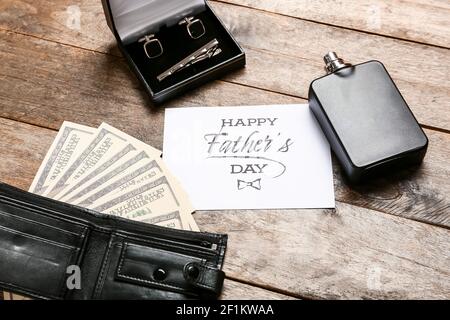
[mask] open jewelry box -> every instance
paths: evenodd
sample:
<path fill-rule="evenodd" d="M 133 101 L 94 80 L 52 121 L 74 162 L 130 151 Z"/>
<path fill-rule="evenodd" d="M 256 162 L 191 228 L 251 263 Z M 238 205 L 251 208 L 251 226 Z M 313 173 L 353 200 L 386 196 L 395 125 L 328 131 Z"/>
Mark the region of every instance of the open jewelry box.
<path fill-rule="evenodd" d="M 217 78 L 232 70 L 243 67 L 245 63 L 245 53 L 210 7 L 205 0 L 102 0 L 104 11 L 107 19 L 108 25 L 116 37 L 119 47 L 134 72 L 142 83 L 154 103 L 161 103 L 171 98 L 206 82 Z"/>

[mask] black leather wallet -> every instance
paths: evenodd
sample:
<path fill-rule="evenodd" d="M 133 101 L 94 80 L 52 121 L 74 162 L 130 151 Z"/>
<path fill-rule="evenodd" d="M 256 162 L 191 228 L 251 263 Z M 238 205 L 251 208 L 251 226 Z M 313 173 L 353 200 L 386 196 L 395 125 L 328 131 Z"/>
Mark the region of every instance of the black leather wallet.
<path fill-rule="evenodd" d="M 180 299 L 217 298 L 221 292 L 225 274 L 221 271 L 228 237 L 224 235 L 174 230 L 132 221 L 95 212 L 28 193 L 5 184 L 0 184 L 0 287 L 5 290 L 37 298 L 48 299 Z M 76 270 L 80 271 L 80 288 L 75 288 L 69 283 L 76 284 Z"/>

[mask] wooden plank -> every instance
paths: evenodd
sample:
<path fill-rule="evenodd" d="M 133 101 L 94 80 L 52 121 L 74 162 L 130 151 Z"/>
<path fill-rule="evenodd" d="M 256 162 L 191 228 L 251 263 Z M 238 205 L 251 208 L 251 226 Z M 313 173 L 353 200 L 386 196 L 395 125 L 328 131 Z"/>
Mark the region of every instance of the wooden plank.
<path fill-rule="evenodd" d="M 197 212 L 195 217 L 203 230 L 228 233 L 229 244 L 224 271 L 231 276 L 264 285 L 281 288 L 285 291 L 307 298 L 348 299 L 448 299 L 450 295 L 450 234 L 449 230 L 427 225 L 338 202 L 336 210 L 317 210 L 214 212 Z"/>
<path fill-rule="evenodd" d="M 129 71 L 124 61 L 119 58 L 91 52 L 13 33 L 0 32 L 0 58 L 4 62 L 0 67 L 0 77 L 2 81 L 0 88 L 0 116 L 58 130 L 64 119 L 97 127 L 101 121 L 108 122 L 158 148 L 162 147 L 164 115 L 162 108 L 149 108 L 146 98 L 135 78 Z M 450 211 L 449 188 L 450 170 L 447 164 L 450 152 L 448 135 L 426 131 L 431 139 L 430 150 L 423 167 L 415 173 L 403 172 L 364 188 L 349 188 L 343 180 L 335 160 L 336 195 L 338 200 L 394 214 L 441 225 L 450 226 Z M 306 102 L 300 99 L 238 85 L 217 81 L 193 92 L 166 105 L 167 106 L 237 105 L 300 103 Z M 33 55 L 26 55 L 32 51 Z"/>
<path fill-rule="evenodd" d="M 318 0 L 313 1 L 307 0 L 286 0 L 282 1 L 264 0 L 219 0 L 223 2 L 230 3 L 298 18 L 377 34 L 439 46 L 450 47 L 450 3 L 446 1 L 433 0 L 429 1 L 417 0 L 393 0 L 389 1 L 375 0 L 340 1 Z"/>
<path fill-rule="evenodd" d="M 287 295 L 281 294 L 250 285 L 242 283 L 228 279 L 225 279 L 224 285 L 223 292 L 220 299 L 225 300 L 292 300 L 297 299 Z"/>
<path fill-rule="evenodd" d="M 0 78 L 2 82 L 0 89 L 0 116 L 58 130 L 63 120 L 68 120 L 94 126 L 99 125 L 101 121 L 109 122 L 157 147 L 162 148 L 162 139 L 163 109 L 150 106 L 146 95 L 135 77 L 121 58 L 91 52 L 17 34 L 0 31 L 0 58 L 3 62 L 0 66 Z M 262 104 L 281 103 L 304 103 L 304 100 L 223 82 L 214 82 L 166 105 L 164 107 L 179 106 Z M 32 51 L 32 56 L 27 54 Z"/>
<path fill-rule="evenodd" d="M 322 57 L 327 51 L 335 50 L 350 62 L 358 63 L 373 59 L 377 59 L 384 62 L 420 122 L 425 125 L 450 130 L 450 114 L 446 111 L 450 106 L 450 84 L 447 77 L 450 72 L 450 50 L 427 46 L 339 28 L 222 3 L 212 3 L 214 9 L 247 51 L 248 65 L 246 69 L 224 78 L 228 81 L 299 97 L 306 98 L 309 84 L 314 79 L 323 75 Z M 4 12 L 0 21 L 0 27 L 75 46 L 97 51 L 118 54 L 111 34 L 105 23 L 100 2 L 91 0 L 77 1 L 61 0 L 57 2 L 45 1 L 18 1 L 7 0 L 3 6 Z M 79 10 L 82 18 L 79 27 L 73 25 L 73 10 Z"/>
<path fill-rule="evenodd" d="M 1 297 L 0 296 L 0 300 L 11 300 L 17 301 L 24 300 L 31 300 L 33 299 L 20 295 L 9 292 L 3 292 L 4 298 L 5 299 L 1 299 Z"/>
<path fill-rule="evenodd" d="M 229 243 L 224 268 L 228 276 L 239 281 L 277 290 L 295 296 L 310 298 L 397 298 L 401 299 L 428 298 L 450 299 L 450 230 L 444 229 L 338 202 L 336 210 L 295 210 L 198 212 L 194 215 L 203 231 L 229 233 Z M 0 142 L 0 152 L 8 155 L 9 163 L 0 162 L 0 180 L 26 189 L 34 176 L 22 168 L 36 168 L 39 164 L 35 157 L 43 157 L 55 135 L 54 131 L 0 118 L 0 133 L 3 138 Z M 20 163 L 20 166 L 11 166 L 11 163 Z"/>

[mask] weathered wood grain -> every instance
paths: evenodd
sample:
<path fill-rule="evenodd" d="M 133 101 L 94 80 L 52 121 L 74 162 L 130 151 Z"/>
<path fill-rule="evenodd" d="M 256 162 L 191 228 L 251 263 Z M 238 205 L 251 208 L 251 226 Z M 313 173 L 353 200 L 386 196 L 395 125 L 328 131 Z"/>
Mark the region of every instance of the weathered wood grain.
<path fill-rule="evenodd" d="M 224 268 L 229 277 L 247 283 L 253 283 L 296 296 L 310 298 L 398 298 L 402 299 L 425 298 L 450 299 L 450 230 L 444 229 L 338 202 L 336 210 L 288 210 L 199 212 L 194 215 L 202 230 L 228 233 L 230 237 Z M 33 178 L 33 173 L 22 168 L 36 168 L 46 151 L 55 135 L 55 131 L 0 118 L 0 153 L 9 155 L 10 163 L 0 162 L 0 180 L 26 189 Z M 246 298 L 245 292 L 238 289 L 236 296 Z M 232 291 L 224 297 L 235 297 Z"/>
<path fill-rule="evenodd" d="M 63 43 L 71 44 L 78 47 L 87 48 L 95 51 L 106 52 L 112 50 L 115 54 L 119 53 L 114 44 L 114 37 L 107 26 L 102 7 L 101 1 L 87 0 L 62 1 L 42 0 L 35 1 L 29 0 L 4 0 L 0 2 L 0 28 L 8 30 L 12 30 Z"/>
<path fill-rule="evenodd" d="M 307 92 L 310 82 L 323 74 L 322 56 L 328 51 L 335 50 L 343 57 L 354 64 L 373 59 L 377 59 L 384 62 L 420 122 L 428 126 L 450 130 L 450 114 L 446 111 L 450 106 L 450 85 L 447 77 L 450 72 L 450 50 L 428 46 L 339 28 L 222 3 L 212 3 L 213 7 L 247 51 L 248 65 L 246 69 L 224 78 L 228 81 L 299 97 L 307 98 Z M 57 2 L 45 1 L 18 1 L 6 0 L 3 6 L 3 11 L 0 16 L 0 27 L 35 36 L 92 50 L 117 54 L 112 36 L 104 20 L 100 2 L 91 0 L 75 1 L 61 0 Z M 79 26 L 73 23 L 73 9 L 78 7 L 81 17 Z"/>
<path fill-rule="evenodd" d="M 0 79 L 2 83 L 0 87 L 0 116 L 58 130 L 63 120 L 68 120 L 98 127 L 101 121 L 109 122 L 157 147 L 162 147 L 163 120 L 163 108 L 152 107 L 137 80 L 121 58 L 96 53 L 55 43 L 7 32 L 0 31 L 0 58 L 3 62 L 0 66 Z M 267 92 L 238 85 L 216 81 L 164 106 L 235 105 L 283 103 L 301 103 L 305 100 Z"/>
<path fill-rule="evenodd" d="M 0 300 L 12 300 L 16 301 L 23 300 L 31 300 L 30 298 L 23 296 L 8 292 L 4 292 L 2 293 L 4 297 L 0 297 Z"/>
<path fill-rule="evenodd" d="M 0 116 L 58 130 L 63 121 L 67 120 L 93 126 L 99 125 L 101 120 L 107 122 L 158 148 L 162 147 L 164 116 L 162 108 L 150 108 L 139 84 L 122 59 L 8 32 L 0 32 L 0 58 L 4 62 L 0 66 Z M 417 172 L 404 172 L 364 188 L 349 188 L 343 180 L 335 160 L 336 195 L 338 200 L 439 225 L 450 226 L 450 210 L 449 189 L 450 169 L 448 165 L 450 139 L 449 135 L 427 131 L 431 139 L 430 150 L 423 167 Z M 172 102 L 166 106 L 238 105 L 300 103 L 306 102 L 300 99 L 238 85 L 217 81 Z M 33 52 L 32 57 L 26 54 Z"/>
<path fill-rule="evenodd" d="M 450 47 L 450 6 L 450 2 L 436 0 L 432 1 L 414 0 L 392 0 L 388 1 L 376 0 L 340 1 L 318 0 L 313 1 L 307 0 L 284 0 L 280 1 L 266 0 L 221 0 L 219 1 L 281 14 L 294 17 L 372 33 L 439 46 Z"/>
<path fill-rule="evenodd" d="M 226 279 L 224 283 L 223 292 L 220 299 L 225 300 L 293 300 L 297 298 L 286 295 L 281 294 L 250 285 L 245 284 L 235 281 L 228 279 Z"/>
<path fill-rule="evenodd" d="M 349 299 L 448 299 L 450 295 L 450 241 L 450 234 L 448 230 L 427 225 L 338 202 L 336 210 L 315 210 L 216 212 L 196 213 L 196 219 L 204 230 L 229 233 L 229 247 L 224 269 L 229 275 L 253 281 L 260 284 L 279 288 L 306 298 Z"/>

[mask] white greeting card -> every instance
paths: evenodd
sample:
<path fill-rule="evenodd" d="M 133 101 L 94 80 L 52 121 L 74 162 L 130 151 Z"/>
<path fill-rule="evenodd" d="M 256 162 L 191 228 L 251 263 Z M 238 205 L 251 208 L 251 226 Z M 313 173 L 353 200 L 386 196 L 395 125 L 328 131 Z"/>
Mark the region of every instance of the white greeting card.
<path fill-rule="evenodd" d="M 273 105 L 269 106 L 166 108 L 163 157 L 169 168 L 187 192 L 194 207 L 198 210 L 242 209 L 309 208 L 334 208 L 335 204 L 330 148 L 328 143 L 312 113 L 307 105 Z"/>

